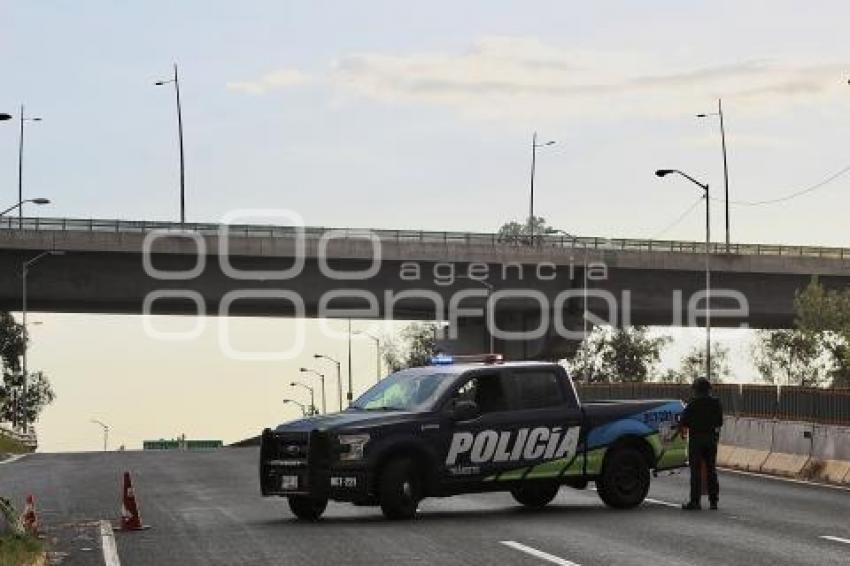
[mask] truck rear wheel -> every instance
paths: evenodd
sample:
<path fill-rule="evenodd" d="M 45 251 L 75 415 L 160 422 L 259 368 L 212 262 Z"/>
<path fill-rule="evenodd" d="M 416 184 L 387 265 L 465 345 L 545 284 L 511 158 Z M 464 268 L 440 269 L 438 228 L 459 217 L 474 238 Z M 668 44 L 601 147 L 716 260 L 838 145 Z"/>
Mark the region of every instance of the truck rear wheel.
<path fill-rule="evenodd" d="M 388 519 L 401 520 L 414 518 L 417 512 L 418 506 L 422 498 L 422 482 L 415 465 L 411 459 L 404 458 L 392 460 L 384 467 L 380 481 L 380 505 L 384 516 Z"/>
<path fill-rule="evenodd" d="M 636 507 L 643 502 L 648 493 L 650 484 L 650 472 L 648 464 L 642 453 L 632 448 L 619 448 L 606 457 L 601 477 L 596 482 L 598 494 L 604 503 L 613 508 L 624 509 Z"/>
<path fill-rule="evenodd" d="M 511 490 L 511 494 L 517 502 L 527 507 L 536 508 L 542 508 L 551 502 L 556 496 L 560 486 L 557 484 L 551 484 L 546 483 L 542 484 L 529 484 L 516 487 Z"/>
<path fill-rule="evenodd" d="M 295 495 L 288 496 L 289 507 L 293 514 L 299 519 L 307 521 L 315 521 L 319 519 L 325 510 L 327 505 L 327 499 L 320 499 L 307 496 Z"/>

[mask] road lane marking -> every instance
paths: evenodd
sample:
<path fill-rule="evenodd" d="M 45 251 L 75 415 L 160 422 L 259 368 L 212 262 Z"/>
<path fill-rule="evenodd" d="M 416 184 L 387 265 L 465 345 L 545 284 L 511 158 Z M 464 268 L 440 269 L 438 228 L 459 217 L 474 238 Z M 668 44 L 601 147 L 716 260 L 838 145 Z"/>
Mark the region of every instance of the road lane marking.
<path fill-rule="evenodd" d="M 118 554 L 117 547 L 112 526 L 110 522 L 103 519 L 100 523 L 100 531 L 102 542 L 102 547 L 105 566 L 120 566 L 120 560 Z"/>
<path fill-rule="evenodd" d="M 720 468 L 719 471 L 758 478 L 770 479 L 772 480 L 798 484 L 816 487 L 821 487 L 835 490 L 846 491 L 850 491 L 850 487 L 841 486 L 830 484 L 775 476 L 727 468 Z"/>
<path fill-rule="evenodd" d="M 30 454 L 21 454 L 17 455 L 14 455 L 6 459 L 2 460 L 0 460 L 0 465 L 6 464 L 10 464 L 14 462 L 18 461 L 29 455 Z"/>
<path fill-rule="evenodd" d="M 843 543 L 846 544 L 850 544 L 850 539 L 842 538 L 833 536 L 825 535 L 824 536 L 820 536 L 819 538 L 835 542 Z"/>
<path fill-rule="evenodd" d="M 678 504 L 664 501 L 651 498 L 645 498 L 646 502 L 653 504 L 665 506 L 673 508 L 680 508 L 682 504 Z"/>
<path fill-rule="evenodd" d="M 580 566 L 579 564 L 522 544 L 515 541 L 500 541 L 500 543 L 504 545 L 519 551 L 560 566 Z"/>

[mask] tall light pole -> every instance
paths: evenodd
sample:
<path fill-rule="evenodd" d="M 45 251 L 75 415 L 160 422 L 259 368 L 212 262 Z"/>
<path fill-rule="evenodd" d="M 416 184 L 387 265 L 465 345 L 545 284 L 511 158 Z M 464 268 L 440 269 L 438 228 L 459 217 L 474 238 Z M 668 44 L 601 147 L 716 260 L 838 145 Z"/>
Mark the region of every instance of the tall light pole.
<path fill-rule="evenodd" d="M 301 387 L 307 389 L 309 392 L 311 401 L 310 406 L 310 414 L 316 414 L 315 403 L 314 388 L 303 383 L 294 381 L 290 383 L 290 387 Z"/>
<path fill-rule="evenodd" d="M 106 424 L 96 419 L 92 419 L 90 423 L 96 424 L 102 427 L 103 431 L 103 450 L 106 451 L 108 450 L 108 438 L 110 427 Z"/>
<path fill-rule="evenodd" d="M 533 132 L 532 149 L 531 173 L 530 178 L 530 195 L 529 230 L 531 245 L 534 246 L 534 187 L 536 167 L 536 152 L 538 148 L 552 145 L 556 143 L 554 140 L 547 141 L 543 143 L 538 144 L 537 139 L 537 132 Z"/>
<path fill-rule="evenodd" d="M 314 359 L 324 359 L 331 362 L 335 364 L 337 376 L 338 394 L 339 411 L 343 411 L 342 402 L 342 386 L 341 369 L 341 365 L 339 361 L 329 356 L 322 354 L 314 354 Z"/>
<path fill-rule="evenodd" d="M 23 208 L 22 204 L 26 202 L 23 196 L 23 165 L 24 143 L 24 126 L 26 122 L 38 122 L 42 120 L 40 117 L 35 117 L 27 118 L 25 115 L 25 108 L 23 104 L 20 106 L 19 127 L 18 167 L 18 201 L 22 205 L 18 207 L 19 213 L 19 228 L 22 228 L 23 222 Z"/>
<path fill-rule="evenodd" d="M 178 68 L 175 62 L 173 66 L 174 70 L 173 78 L 168 80 L 160 80 L 155 83 L 156 86 L 162 86 L 166 84 L 173 83 L 175 89 L 178 126 L 179 156 L 180 162 L 180 220 L 181 224 L 185 224 L 185 166 L 184 153 L 183 130 L 182 113 L 179 84 Z"/>
<path fill-rule="evenodd" d="M 352 337 L 351 318 L 348 318 L 347 336 L 348 340 L 348 352 L 347 350 L 348 357 L 347 361 L 348 379 L 348 386 L 347 397 L 348 405 L 350 406 L 353 400 L 353 386 L 352 363 Z"/>
<path fill-rule="evenodd" d="M 679 170 L 667 169 L 658 169 L 655 174 L 659 177 L 663 177 L 672 173 L 680 175 L 695 184 L 703 190 L 706 204 L 706 220 L 705 267 L 706 316 L 705 326 L 706 330 L 706 378 L 711 380 L 711 297 L 710 292 L 711 288 L 710 283 L 710 196 L 709 185 L 700 182 L 689 175 Z"/>
<path fill-rule="evenodd" d="M 283 399 L 282 402 L 284 404 L 293 404 L 299 407 L 302 413 L 302 416 L 306 416 L 306 408 L 304 404 L 294 400 L 288 399 Z"/>
<path fill-rule="evenodd" d="M 380 381 L 382 376 L 381 373 L 381 342 L 379 338 L 368 332 L 364 331 L 355 331 L 354 334 L 359 335 L 363 335 L 371 339 L 375 343 L 376 351 L 376 383 Z"/>
<path fill-rule="evenodd" d="M 312 374 L 320 378 L 321 385 L 322 407 L 322 413 L 327 414 L 326 400 L 325 379 L 325 375 L 315 370 L 310 369 L 305 367 L 300 368 L 300 372 Z"/>
<path fill-rule="evenodd" d="M 730 217 L 729 194 L 729 182 L 728 171 L 727 152 L 724 121 L 724 116 L 722 106 L 722 99 L 718 99 L 718 108 L 717 112 L 711 113 L 705 113 L 697 114 L 697 117 L 702 118 L 710 116 L 718 116 L 720 126 L 722 150 L 724 174 L 725 196 L 725 234 L 726 252 L 730 253 Z"/>
<path fill-rule="evenodd" d="M 27 366 L 28 337 L 27 320 L 27 280 L 30 267 L 38 261 L 47 256 L 52 255 L 64 255 L 64 251 L 51 250 L 42 252 L 22 264 L 22 332 L 23 336 L 22 357 L 22 398 L 23 409 L 22 422 L 23 432 L 27 432 L 28 409 L 27 390 L 28 371 Z"/>
<path fill-rule="evenodd" d="M 0 212 L 0 217 L 1 217 L 15 209 L 22 207 L 23 204 L 28 203 L 32 203 L 38 205 L 42 205 L 49 204 L 51 200 L 44 198 L 34 198 L 21 201 L 1 211 Z"/>

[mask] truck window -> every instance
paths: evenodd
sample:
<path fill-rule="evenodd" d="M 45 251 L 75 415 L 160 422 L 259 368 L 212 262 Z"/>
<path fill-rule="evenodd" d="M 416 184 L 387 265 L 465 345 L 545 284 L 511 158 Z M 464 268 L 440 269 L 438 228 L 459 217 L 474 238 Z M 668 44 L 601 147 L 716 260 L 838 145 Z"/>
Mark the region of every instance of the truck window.
<path fill-rule="evenodd" d="M 459 387 L 453 397 L 456 400 L 466 400 L 473 401 L 477 404 L 481 414 L 503 411 L 507 410 L 508 406 L 501 379 L 498 374 L 489 374 L 487 375 L 480 375 L 472 378 Z"/>
<path fill-rule="evenodd" d="M 512 375 L 519 400 L 519 408 L 524 409 L 538 409 L 558 406 L 564 404 L 564 398 L 558 374 L 552 371 L 538 370 L 530 371 L 514 371 Z"/>

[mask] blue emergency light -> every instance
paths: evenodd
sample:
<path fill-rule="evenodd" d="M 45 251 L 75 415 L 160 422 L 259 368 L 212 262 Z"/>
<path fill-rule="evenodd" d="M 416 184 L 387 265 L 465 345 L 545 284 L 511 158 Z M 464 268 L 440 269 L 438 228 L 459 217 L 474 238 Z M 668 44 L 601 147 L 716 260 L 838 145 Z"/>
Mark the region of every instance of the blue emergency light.
<path fill-rule="evenodd" d="M 431 365 L 450 365 L 454 363 L 453 357 L 442 353 L 440 353 L 432 357 L 430 361 Z"/>

